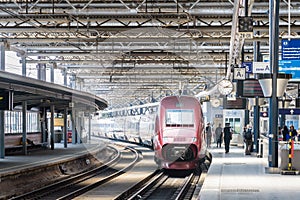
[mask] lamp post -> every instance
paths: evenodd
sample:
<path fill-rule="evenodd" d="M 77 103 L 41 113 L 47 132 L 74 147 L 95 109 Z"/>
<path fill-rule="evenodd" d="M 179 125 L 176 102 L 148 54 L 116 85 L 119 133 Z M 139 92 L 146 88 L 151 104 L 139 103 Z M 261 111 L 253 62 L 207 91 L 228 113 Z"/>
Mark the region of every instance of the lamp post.
<path fill-rule="evenodd" d="M 288 80 L 291 79 L 292 75 L 290 74 L 286 74 L 276 73 L 274 74 L 259 74 L 258 77 L 259 82 L 263 91 L 265 97 L 269 97 L 270 99 L 269 114 L 269 134 L 274 136 L 271 138 L 269 138 L 269 167 L 278 167 L 278 140 L 277 136 L 278 130 L 278 97 L 283 96 L 285 90 L 288 83 Z M 277 67 L 278 69 L 278 57 L 277 59 L 277 63 L 271 66 Z"/>
<path fill-rule="evenodd" d="M 273 134 L 273 138 L 269 140 L 269 144 L 273 148 L 268 148 L 272 152 L 268 154 L 272 156 L 272 159 L 269 159 L 269 166 L 272 167 L 278 167 L 278 145 L 277 141 L 278 123 L 278 103 L 277 96 L 275 92 L 277 91 L 277 85 L 278 63 L 278 54 L 279 26 L 279 9 L 280 1 L 278 0 L 270 0 L 269 8 L 270 16 L 270 25 L 269 29 L 270 33 L 269 39 L 270 53 L 270 65 L 272 68 L 273 77 L 272 78 L 272 86 L 273 90 L 270 101 L 269 122 L 269 134 Z"/>

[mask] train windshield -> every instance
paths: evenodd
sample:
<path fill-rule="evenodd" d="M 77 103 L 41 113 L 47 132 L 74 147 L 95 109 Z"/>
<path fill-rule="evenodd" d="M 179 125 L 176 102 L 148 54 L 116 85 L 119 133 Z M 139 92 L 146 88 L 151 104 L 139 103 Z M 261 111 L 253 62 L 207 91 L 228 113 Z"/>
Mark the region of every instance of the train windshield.
<path fill-rule="evenodd" d="M 188 127 L 193 127 L 194 125 L 194 111 L 191 109 L 167 109 L 166 112 L 166 126 L 173 127 L 183 127 L 181 126 Z"/>

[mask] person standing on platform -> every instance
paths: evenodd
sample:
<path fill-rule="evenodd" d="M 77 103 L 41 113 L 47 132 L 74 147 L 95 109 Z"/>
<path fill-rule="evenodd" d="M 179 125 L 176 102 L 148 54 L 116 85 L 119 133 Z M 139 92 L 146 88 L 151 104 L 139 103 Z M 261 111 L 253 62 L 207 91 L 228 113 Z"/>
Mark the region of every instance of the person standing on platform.
<path fill-rule="evenodd" d="M 286 125 L 283 127 L 282 133 L 283 139 L 283 141 L 287 141 L 288 139 L 286 138 L 289 138 L 289 131 Z"/>
<path fill-rule="evenodd" d="M 291 132 L 292 139 L 295 140 L 296 135 L 297 137 L 297 132 L 294 127 L 295 126 L 291 125 L 290 128 L 289 132 Z M 290 134 L 289 137 L 286 139 L 289 140 Z"/>
<path fill-rule="evenodd" d="M 230 140 L 232 139 L 232 134 L 231 130 L 230 123 L 225 123 L 224 132 L 223 130 L 224 134 L 224 138 L 225 148 L 225 153 L 229 153 Z"/>
<path fill-rule="evenodd" d="M 219 125 L 216 129 L 215 132 L 217 143 L 217 148 L 220 147 L 221 148 L 222 139 L 223 135 L 223 131 L 220 123 Z"/>
<path fill-rule="evenodd" d="M 252 139 L 252 131 L 251 127 L 247 126 L 249 127 L 245 127 L 244 129 L 244 133 L 243 135 L 245 144 L 246 144 L 245 154 L 247 155 L 251 155 L 250 151 L 251 153 Z"/>
<path fill-rule="evenodd" d="M 207 147 L 210 148 L 211 144 L 212 132 L 211 128 L 210 123 L 207 123 L 206 130 L 205 128 L 206 132 L 207 142 Z"/>

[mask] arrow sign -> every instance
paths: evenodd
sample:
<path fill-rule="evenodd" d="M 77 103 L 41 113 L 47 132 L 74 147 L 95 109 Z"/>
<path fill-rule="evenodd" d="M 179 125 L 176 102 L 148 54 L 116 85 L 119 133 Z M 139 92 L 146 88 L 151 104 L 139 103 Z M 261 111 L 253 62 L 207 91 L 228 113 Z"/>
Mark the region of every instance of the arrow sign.
<path fill-rule="evenodd" d="M 286 115 L 300 115 L 300 109 L 294 108 L 292 109 L 279 109 L 279 114 Z"/>

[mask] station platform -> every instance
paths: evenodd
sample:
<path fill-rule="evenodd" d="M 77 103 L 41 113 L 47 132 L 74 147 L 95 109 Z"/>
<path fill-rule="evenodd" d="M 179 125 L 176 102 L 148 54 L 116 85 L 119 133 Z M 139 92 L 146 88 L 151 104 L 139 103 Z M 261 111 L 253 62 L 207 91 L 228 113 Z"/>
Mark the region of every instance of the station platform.
<path fill-rule="evenodd" d="M 55 143 L 53 150 L 49 148 L 31 151 L 26 155 L 15 155 L 5 156 L 5 158 L 0 160 L 0 199 L 11 199 L 11 198 L 56 182 L 61 180 L 65 177 L 72 176 L 83 171 L 88 170 L 95 165 L 99 165 L 114 152 L 107 151 L 107 143 L 104 141 L 96 140 L 94 141 L 88 141 L 87 143 L 73 144 L 68 144 L 66 149 L 62 143 Z"/>
<path fill-rule="evenodd" d="M 59 143 L 55 143 L 54 150 L 48 149 L 39 150 L 31 151 L 26 155 L 15 155 L 5 156 L 5 158 L 0 160 L 0 178 L 6 175 L 15 174 L 25 171 L 29 169 L 47 165 L 48 164 L 52 164 L 56 162 L 64 161 L 70 158 L 72 158 L 87 154 L 89 152 L 93 151 L 98 150 L 105 147 L 104 143 L 100 142 L 95 143 L 90 143 L 72 144 L 68 144 L 66 149 L 63 144 Z"/>
<path fill-rule="evenodd" d="M 267 156 L 261 158 L 257 158 L 256 155 L 245 155 L 242 147 L 230 146 L 230 152 L 226 154 L 223 145 L 222 148 L 210 148 L 209 150 L 212 154 L 212 162 L 209 169 L 203 184 L 199 195 L 197 199 L 206 200 L 213 200 L 252 199 L 267 200 L 284 199 L 295 200 L 300 198 L 300 175 L 281 175 L 280 172 L 274 173 L 275 170 L 269 170 Z"/>

